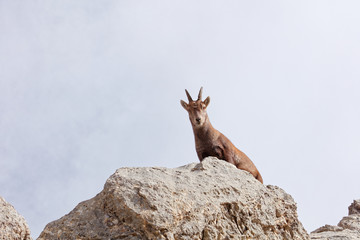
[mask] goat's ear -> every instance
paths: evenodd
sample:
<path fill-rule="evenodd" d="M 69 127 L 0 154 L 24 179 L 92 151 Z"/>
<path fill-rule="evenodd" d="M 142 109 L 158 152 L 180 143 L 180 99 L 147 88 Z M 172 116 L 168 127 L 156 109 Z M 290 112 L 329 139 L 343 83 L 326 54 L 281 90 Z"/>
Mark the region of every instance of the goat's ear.
<path fill-rule="evenodd" d="M 210 102 L 210 97 L 207 97 L 203 102 L 205 106 L 206 109 L 209 104 Z"/>
<path fill-rule="evenodd" d="M 181 100 L 180 102 L 183 108 L 188 111 L 188 105 L 185 101 Z"/>

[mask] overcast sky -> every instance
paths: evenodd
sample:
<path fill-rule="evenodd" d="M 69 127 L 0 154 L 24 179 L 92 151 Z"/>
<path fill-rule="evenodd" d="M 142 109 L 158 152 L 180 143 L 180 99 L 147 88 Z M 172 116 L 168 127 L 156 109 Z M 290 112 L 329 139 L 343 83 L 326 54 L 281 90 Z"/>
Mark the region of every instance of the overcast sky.
<path fill-rule="evenodd" d="M 277 185 L 292 195 L 298 204 L 298 214 L 305 228 L 311 231 L 325 224 L 336 224 L 347 212 L 347 208 L 353 199 L 360 198 L 360 93 L 360 5 L 359 1 L 310 0 L 306 1 L 182 1 L 112 1 L 34 0 L 30 1 L 0 0 L 0 194 L 26 218 L 35 239 L 47 224 L 67 214 L 81 201 L 91 198 L 101 191 L 107 178 L 119 167 L 152 166 L 175 167 L 198 161 L 191 127 L 186 111 L 180 106 L 179 99 L 186 100 L 185 87 L 196 97 L 200 86 L 204 87 L 203 97 L 211 96 L 208 113 L 213 126 L 225 134 L 234 144 L 251 158 L 262 174 L 265 184 Z"/>

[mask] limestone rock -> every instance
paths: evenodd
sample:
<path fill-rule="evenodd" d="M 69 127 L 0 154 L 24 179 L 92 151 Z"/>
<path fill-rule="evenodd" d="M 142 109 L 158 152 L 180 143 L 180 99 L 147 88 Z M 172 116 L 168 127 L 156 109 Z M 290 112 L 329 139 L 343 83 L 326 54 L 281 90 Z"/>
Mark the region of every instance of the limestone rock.
<path fill-rule="evenodd" d="M 3 240 L 31 240 L 29 227 L 28 226 L 24 218 L 20 215 L 18 213 L 14 208 L 13 206 L 8 203 L 1 197 L 0 198 L 0 239 Z"/>
<path fill-rule="evenodd" d="M 337 226 L 326 225 L 316 230 L 311 233 L 311 239 L 328 240 L 360 240 L 360 199 L 354 201 L 349 207 L 349 215 L 344 217 L 338 224 Z"/>
<path fill-rule="evenodd" d="M 349 215 L 356 214 L 360 214 L 360 199 L 356 200 L 354 200 L 352 204 L 348 207 L 349 213 Z"/>
<path fill-rule="evenodd" d="M 296 204 L 291 196 L 276 186 L 265 186 L 258 181 L 250 174 L 237 168 L 229 163 L 211 157 L 198 164 L 194 163 L 182 167 L 171 169 L 154 167 L 144 168 L 122 168 L 117 170 L 107 181 L 102 192 L 93 198 L 81 203 L 72 211 L 60 219 L 50 223 L 45 228 L 37 240 L 65 239 L 69 240 L 102 239 L 122 239 L 126 240 L 145 239 L 167 240 L 254 239 L 262 240 L 269 239 L 310 239 L 297 217 Z"/>

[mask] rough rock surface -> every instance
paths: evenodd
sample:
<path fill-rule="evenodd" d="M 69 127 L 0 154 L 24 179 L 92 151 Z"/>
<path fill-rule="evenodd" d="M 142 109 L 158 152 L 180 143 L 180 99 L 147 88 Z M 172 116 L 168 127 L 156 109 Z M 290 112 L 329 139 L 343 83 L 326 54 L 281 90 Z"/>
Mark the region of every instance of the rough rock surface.
<path fill-rule="evenodd" d="M 247 172 L 238 169 L 226 162 L 213 158 L 207 158 L 201 163 L 195 163 L 173 169 L 152 167 L 148 168 L 122 168 L 117 170 L 107 181 L 102 192 L 93 198 L 79 204 L 75 209 L 65 216 L 47 225 L 37 240 L 66 239 L 124 239 L 128 240 L 143 239 L 195 240 L 206 239 L 256 239 L 260 240 L 265 239 L 310 239 L 297 217 L 296 204 L 291 196 L 278 187 L 263 185 Z"/>
<path fill-rule="evenodd" d="M 344 217 L 338 224 L 337 226 L 326 225 L 316 230 L 311 233 L 311 239 L 328 240 L 360 240 L 360 199 L 354 201 L 349 207 L 349 215 Z"/>
<path fill-rule="evenodd" d="M 31 239 L 30 235 L 30 231 L 28 226 L 24 218 L 20 215 L 16 211 L 13 206 L 8 203 L 1 197 L 0 198 L 0 239 L 3 240 L 29 240 Z"/>

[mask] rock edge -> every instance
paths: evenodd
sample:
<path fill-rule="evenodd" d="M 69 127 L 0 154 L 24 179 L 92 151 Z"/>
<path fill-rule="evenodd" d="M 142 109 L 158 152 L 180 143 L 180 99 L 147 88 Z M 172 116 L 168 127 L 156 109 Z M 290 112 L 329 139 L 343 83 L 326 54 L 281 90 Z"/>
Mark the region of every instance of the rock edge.
<path fill-rule="evenodd" d="M 337 226 L 326 225 L 315 230 L 310 233 L 311 239 L 318 240 L 360 240 L 360 199 L 356 200 L 355 199 L 348 209 L 349 211 L 348 216 L 343 217 L 343 219 L 339 222 Z"/>
<path fill-rule="evenodd" d="M 15 209 L 12 205 L 7 202 L 6 202 L 4 198 L 0 197 L 0 239 L 5 240 L 31 240 L 29 227 L 28 226 L 25 220 Z"/>

